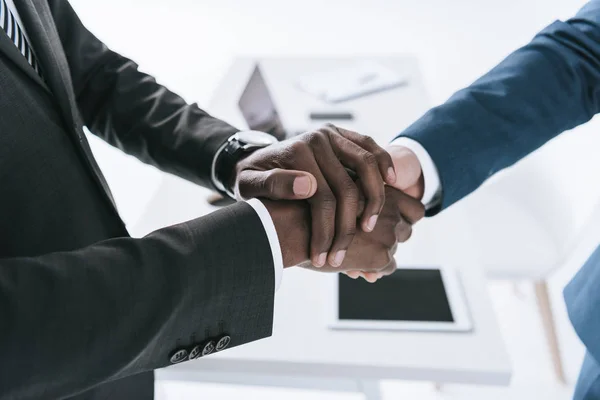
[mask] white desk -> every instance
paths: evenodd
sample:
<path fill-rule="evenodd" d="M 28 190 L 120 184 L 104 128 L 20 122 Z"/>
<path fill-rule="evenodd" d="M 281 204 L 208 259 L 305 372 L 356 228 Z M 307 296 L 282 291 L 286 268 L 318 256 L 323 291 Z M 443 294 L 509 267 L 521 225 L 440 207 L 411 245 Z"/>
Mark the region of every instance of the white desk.
<path fill-rule="evenodd" d="M 484 278 L 468 250 L 469 233 L 459 229 L 462 209 L 457 207 L 433 219 L 425 221 L 418 226 L 410 242 L 399 247 L 398 260 L 404 265 L 427 264 L 445 262 L 461 268 L 464 287 L 475 327 L 472 333 L 372 332 L 332 331 L 325 327 L 323 302 L 327 301 L 326 276 L 302 270 L 286 270 L 275 302 L 274 333 L 272 337 L 193 362 L 188 362 L 158 371 L 157 379 L 185 379 L 214 382 L 298 387 L 342 391 L 363 391 L 371 400 L 379 397 L 377 380 L 385 379 L 427 380 L 440 383 L 453 382 L 502 385 L 508 383 L 511 373 L 509 361 L 488 296 Z M 173 177 L 165 176 L 159 191 L 132 232 L 136 237 L 157 228 L 196 217 L 214 209 L 204 203 L 208 191 Z M 253 65 L 252 59 L 242 59 L 235 63 L 223 80 L 210 109 L 213 113 L 242 126 L 237 108 L 237 97 Z M 427 107 L 423 94 L 416 93 L 421 86 L 415 64 L 408 59 L 388 59 L 389 63 L 405 69 L 414 76 L 413 94 L 395 105 L 398 112 L 380 120 L 376 130 L 380 132 L 395 132 Z M 320 62 L 307 59 L 282 60 L 266 60 L 263 65 L 268 80 L 285 78 L 284 70 L 276 70 L 292 64 L 314 66 Z M 354 121 L 366 127 L 370 119 L 364 116 Z M 281 75 L 270 75 L 274 70 Z M 288 72 L 299 72 L 290 68 Z"/>
<path fill-rule="evenodd" d="M 398 56 L 381 57 L 319 57 L 314 59 L 303 57 L 283 57 L 261 58 L 260 68 L 284 126 L 291 132 L 303 131 L 312 127 L 316 128 L 327 122 L 333 122 L 340 126 L 371 136 L 384 145 L 394 136 L 423 114 L 430 106 L 417 61 L 414 57 Z M 350 65 L 362 59 L 373 60 L 406 78 L 408 84 L 389 90 L 333 105 L 324 102 L 300 90 L 296 86 L 298 79 L 306 75 L 337 69 L 341 66 Z M 243 57 L 235 60 L 215 92 L 209 109 L 212 114 L 228 121 L 236 126 L 245 126 L 245 122 L 236 104 L 256 64 L 255 58 Z M 314 112 L 350 112 L 355 118 L 351 121 L 333 121 L 310 122 L 309 113 Z"/>

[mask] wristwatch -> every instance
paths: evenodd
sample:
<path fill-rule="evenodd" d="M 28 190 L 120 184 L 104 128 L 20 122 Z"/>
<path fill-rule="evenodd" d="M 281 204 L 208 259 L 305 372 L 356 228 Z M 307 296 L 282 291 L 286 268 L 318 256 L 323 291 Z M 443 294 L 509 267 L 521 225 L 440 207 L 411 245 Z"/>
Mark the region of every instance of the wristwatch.
<path fill-rule="evenodd" d="M 213 160 L 211 175 L 214 186 L 223 194 L 225 194 L 235 199 L 235 195 L 227 185 L 235 172 L 235 167 L 238 161 L 246 155 L 258 149 L 266 147 L 279 141 L 274 136 L 260 131 L 240 131 L 229 138 L 225 144 L 218 150 Z"/>

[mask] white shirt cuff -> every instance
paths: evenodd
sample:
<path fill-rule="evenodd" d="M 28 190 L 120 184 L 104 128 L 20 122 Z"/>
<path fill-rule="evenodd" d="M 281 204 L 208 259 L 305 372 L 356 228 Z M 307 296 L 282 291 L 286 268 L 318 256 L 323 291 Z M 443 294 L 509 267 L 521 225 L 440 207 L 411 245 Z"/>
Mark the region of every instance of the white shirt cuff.
<path fill-rule="evenodd" d="M 405 147 L 412 151 L 420 162 L 424 180 L 424 191 L 422 199 L 422 202 L 427 209 L 437 206 L 441 200 L 442 189 L 439 174 L 436 166 L 426 149 L 418 142 L 407 137 L 400 137 L 391 142 L 391 145 L 397 145 Z"/>
<path fill-rule="evenodd" d="M 264 227 L 270 246 L 273 258 L 275 278 L 275 292 L 280 288 L 284 268 L 281 249 L 275 227 L 272 219 L 267 209 L 261 201 L 257 199 L 251 199 L 246 201 L 257 213 Z"/>

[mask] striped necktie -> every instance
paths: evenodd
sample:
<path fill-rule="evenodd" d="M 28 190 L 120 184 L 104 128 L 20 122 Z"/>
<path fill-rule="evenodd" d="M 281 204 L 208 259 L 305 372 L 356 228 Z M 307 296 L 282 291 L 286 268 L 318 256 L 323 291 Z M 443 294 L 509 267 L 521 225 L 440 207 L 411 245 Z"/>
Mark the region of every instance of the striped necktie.
<path fill-rule="evenodd" d="M 26 59 L 28 62 L 41 77 L 42 75 L 38 62 L 29 43 L 28 42 L 22 30 L 14 16 L 8 7 L 5 0 L 0 0 L 0 26 L 17 47 L 17 48 Z"/>

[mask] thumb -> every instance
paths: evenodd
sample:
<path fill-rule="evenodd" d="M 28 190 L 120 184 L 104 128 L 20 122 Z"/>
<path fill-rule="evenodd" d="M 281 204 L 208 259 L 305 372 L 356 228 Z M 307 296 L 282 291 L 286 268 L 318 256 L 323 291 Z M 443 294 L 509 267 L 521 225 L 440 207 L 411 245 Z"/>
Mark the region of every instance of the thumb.
<path fill-rule="evenodd" d="M 302 171 L 278 169 L 273 169 L 267 171 L 245 170 L 239 174 L 236 196 L 247 199 L 248 198 L 262 197 L 274 200 L 300 200 L 309 198 L 313 196 L 317 189 L 317 183 L 316 179 L 312 174 Z"/>
<path fill-rule="evenodd" d="M 419 160 L 413 151 L 403 146 L 397 145 L 391 145 L 386 148 L 392 159 L 396 173 L 396 181 L 390 186 L 403 191 L 411 191 L 410 195 L 417 194 L 422 186 L 422 170 Z"/>

